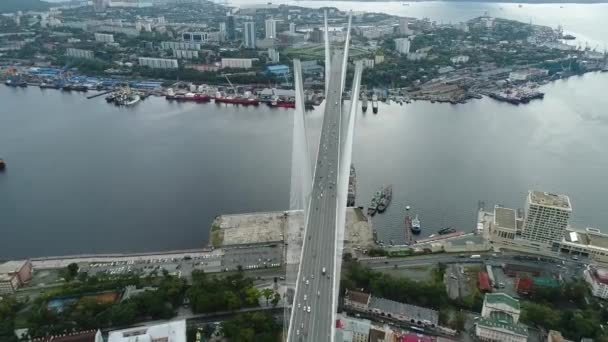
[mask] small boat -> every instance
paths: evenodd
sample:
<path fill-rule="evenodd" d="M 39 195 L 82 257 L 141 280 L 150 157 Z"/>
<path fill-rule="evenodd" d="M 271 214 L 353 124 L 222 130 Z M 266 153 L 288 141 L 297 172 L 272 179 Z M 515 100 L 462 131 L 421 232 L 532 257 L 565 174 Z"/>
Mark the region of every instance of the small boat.
<path fill-rule="evenodd" d="M 411 229 L 413 233 L 418 234 L 421 232 L 421 226 L 420 221 L 418 217 L 418 215 L 417 214 L 413 220 L 412 219 L 411 225 Z"/>
<path fill-rule="evenodd" d="M 444 235 L 449 234 L 456 232 L 457 231 L 453 228 L 451 227 L 447 227 L 438 231 L 439 236 L 440 235 Z"/>
<path fill-rule="evenodd" d="M 407 210 L 405 211 L 409 211 L 411 208 L 408 204 L 405 209 Z"/>
<path fill-rule="evenodd" d="M 374 114 L 377 114 L 378 112 L 378 98 L 376 94 L 375 93 L 372 97 L 372 109 Z"/>

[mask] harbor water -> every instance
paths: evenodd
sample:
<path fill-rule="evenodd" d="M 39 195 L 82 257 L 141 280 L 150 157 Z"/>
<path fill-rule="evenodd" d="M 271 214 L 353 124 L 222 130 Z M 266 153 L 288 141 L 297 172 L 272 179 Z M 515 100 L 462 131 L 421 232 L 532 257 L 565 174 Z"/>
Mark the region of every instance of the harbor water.
<path fill-rule="evenodd" d="M 0 155 L 7 163 L 7 170 L 0 174 L 0 257 L 13 257 L 105 252 L 132 252 L 201 247 L 206 244 L 209 224 L 219 214 L 288 209 L 289 196 L 292 113 L 291 109 L 169 102 L 153 96 L 132 107 L 117 107 L 105 103 L 103 96 L 89 100 L 82 94 L 30 87 L 25 89 L 0 86 Z M 448 226 L 467 231 L 474 229 L 478 200 L 485 200 L 487 208 L 497 203 L 516 208 L 523 207 L 527 190 L 533 189 L 570 194 L 574 208 L 573 225 L 607 229 L 608 215 L 603 199 L 607 186 L 608 156 L 605 152 L 608 134 L 608 98 L 602 94 L 608 83 L 608 73 L 594 73 L 544 85 L 545 99 L 518 106 L 502 103 L 486 98 L 459 105 L 418 102 L 403 105 L 380 103 L 379 113 L 358 113 L 353 154 L 358 184 L 356 205 L 367 206 L 374 191 L 384 184 L 393 184 L 393 200 L 386 212 L 372 218 L 381 240 L 403 243 L 405 206 L 409 204 L 421 220 L 424 237 Z M 313 138 L 320 128 L 323 106 L 307 113 Z"/>

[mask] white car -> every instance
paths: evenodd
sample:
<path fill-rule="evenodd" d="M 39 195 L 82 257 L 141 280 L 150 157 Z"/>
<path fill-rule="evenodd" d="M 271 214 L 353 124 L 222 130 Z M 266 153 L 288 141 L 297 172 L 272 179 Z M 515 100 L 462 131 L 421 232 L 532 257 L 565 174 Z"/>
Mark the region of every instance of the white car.
<path fill-rule="evenodd" d="M 306 285 L 309 285 L 310 284 L 309 280 L 306 280 Z"/>
<path fill-rule="evenodd" d="M 307 308 L 307 312 L 310 313 L 311 312 L 311 308 L 309 305 Z"/>
<path fill-rule="evenodd" d="M 303 298 L 305 302 L 307 300 L 307 296 L 308 295 L 304 294 L 304 298 Z"/>
<path fill-rule="evenodd" d="M 298 308 L 301 308 L 301 303 L 298 303 Z"/>

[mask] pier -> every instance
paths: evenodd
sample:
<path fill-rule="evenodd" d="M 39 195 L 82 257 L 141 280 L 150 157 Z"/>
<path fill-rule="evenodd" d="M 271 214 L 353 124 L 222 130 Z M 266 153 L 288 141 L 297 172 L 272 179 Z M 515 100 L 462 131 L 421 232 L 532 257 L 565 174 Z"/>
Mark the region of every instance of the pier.
<path fill-rule="evenodd" d="M 99 93 L 93 95 L 87 96 L 87 99 L 91 99 L 108 94 L 114 91 L 112 90 L 106 90 L 108 91 L 103 91 Z"/>

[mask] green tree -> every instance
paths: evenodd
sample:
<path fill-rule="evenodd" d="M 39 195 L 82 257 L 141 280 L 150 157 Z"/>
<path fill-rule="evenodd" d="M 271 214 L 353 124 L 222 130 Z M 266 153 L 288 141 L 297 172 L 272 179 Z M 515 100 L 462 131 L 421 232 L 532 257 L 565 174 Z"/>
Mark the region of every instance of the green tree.
<path fill-rule="evenodd" d="M 261 291 L 261 295 L 266 298 L 266 304 L 268 305 L 270 298 L 273 297 L 274 292 L 275 291 L 269 288 L 265 288 Z"/>
<path fill-rule="evenodd" d="M 70 281 L 74 279 L 77 275 L 78 274 L 79 266 L 75 263 L 71 263 L 67 266 L 66 271 L 66 280 Z"/>
<path fill-rule="evenodd" d="M 455 313 L 454 318 L 452 323 L 452 327 L 458 331 L 464 331 L 465 327 L 466 319 L 466 315 L 461 311 L 459 311 Z"/>

